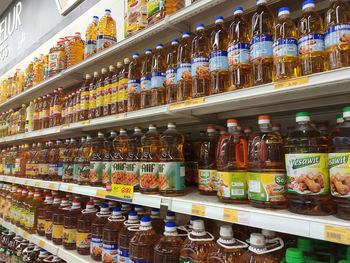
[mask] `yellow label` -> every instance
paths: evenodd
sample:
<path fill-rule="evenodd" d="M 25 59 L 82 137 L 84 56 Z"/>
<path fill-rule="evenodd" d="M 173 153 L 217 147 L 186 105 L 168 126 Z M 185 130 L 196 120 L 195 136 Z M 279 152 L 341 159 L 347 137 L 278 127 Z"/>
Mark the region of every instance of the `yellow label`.
<path fill-rule="evenodd" d="M 350 245 L 350 228 L 334 226 L 329 225 L 325 225 L 324 228 L 324 239 L 328 241 L 340 243 L 347 245 Z"/>
<path fill-rule="evenodd" d="M 63 231 L 63 241 L 66 243 L 76 243 L 77 235 L 77 230 L 76 228 L 72 229 L 70 229 L 64 228 Z"/>
<path fill-rule="evenodd" d="M 45 241 L 41 240 L 39 242 L 39 247 L 44 248 L 45 246 Z"/>
<path fill-rule="evenodd" d="M 45 231 L 45 226 L 46 222 L 45 219 L 38 218 L 37 224 L 37 228 L 38 230 Z"/>
<path fill-rule="evenodd" d="M 55 131 L 56 133 L 60 132 L 61 128 L 61 126 L 57 126 L 56 128 L 55 126 Z"/>
<path fill-rule="evenodd" d="M 67 189 L 67 191 L 72 192 L 73 188 L 73 186 L 69 185 Z"/>
<path fill-rule="evenodd" d="M 79 233 L 78 231 L 76 238 L 76 242 L 77 248 L 89 248 L 90 246 L 90 237 L 91 233 Z"/>
<path fill-rule="evenodd" d="M 68 123 L 67 125 L 63 125 L 62 128 L 62 129 L 66 129 L 70 127 Z"/>
<path fill-rule="evenodd" d="M 105 198 L 106 195 L 106 191 L 102 189 L 97 189 L 96 196 L 100 198 Z"/>
<path fill-rule="evenodd" d="M 28 238 L 28 232 L 23 232 L 22 236 L 25 238 Z"/>
<path fill-rule="evenodd" d="M 169 109 L 171 110 L 180 108 L 190 106 L 199 104 L 204 103 L 205 100 L 203 96 L 202 98 L 200 98 L 189 100 L 183 102 L 171 104 L 169 105 Z"/>
<path fill-rule="evenodd" d="M 18 228 L 16 227 L 15 226 L 14 231 L 17 235 L 18 233 Z"/>
<path fill-rule="evenodd" d="M 118 200 L 125 201 L 132 201 L 133 197 L 133 193 L 134 187 L 130 185 L 112 184 L 112 188 L 111 192 L 107 192 L 106 195 L 107 196 L 111 196 L 117 198 Z"/>
<path fill-rule="evenodd" d="M 55 183 L 50 183 L 49 185 L 49 189 L 54 190 L 55 188 Z"/>
<path fill-rule="evenodd" d="M 234 223 L 237 223 L 238 221 L 238 211 L 233 209 L 225 208 L 224 207 L 223 216 L 223 220 Z"/>
<path fill-rule="evenodd" d="M 278 82 L 274 83 L 274 89 L 278 89 L 290 87 L 296 86 L 309 83 L 308 82 L 308 77 L 300 77 L 302 78 L 297 78 L 289 80 L 283 81 Z"/>
<path fill-rule="evenodd" d="M 40 182 L 35 182 L 35 187 L 39 187 L 40 186 Z"/>
<path fill-rule="evenodd" d="M 45 232 L 50 233 L 52 233 L 52 221 L 45 221 L 45 227 L 44 225 Z"/>
<path fill-rule="evenodd" d="M 90 120 L 85 120 L 87 121 L 83 121 L 82 120 L 81 125 L 86 125 L 90 123 Z"/>
<path fill-rule="evenodd" d="M 53 225 L 52 230 L 52 238 L 56 238 L 57 239 L 59 238 L 63 238 L 63 225 Z"/>
<path fill-rule="evenodd" d="M 206 207 L 204 205 L 192 204 L 191 210 L 191 214 L 194 215 L 202 217 L 206 216 L 205 215 L 205 209 Z"/>

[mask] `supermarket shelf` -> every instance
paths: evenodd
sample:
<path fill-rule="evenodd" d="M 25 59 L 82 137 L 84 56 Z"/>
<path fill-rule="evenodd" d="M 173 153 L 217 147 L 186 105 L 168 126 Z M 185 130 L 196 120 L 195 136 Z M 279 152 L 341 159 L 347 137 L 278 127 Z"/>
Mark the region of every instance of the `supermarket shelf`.
<path fill-rule="evenodd" d="M 196 215 L 216 220 L 223 221 L 272 230 L 285 233 L 307 237 L 323 240 L 329 240 L 350 245 L 350 221 L 339 219 L 334 216 L 311 216 L 294 214 L 286 210 L 271 210 L 255 208 L 245 204 L 233 205 L 235 204 L 224 204 L 219 202 L 216 196 L 206 196 L 200 195 L 196 189 L 188 188 L 186 196 L 180 197 L 165 197 L 158 195 L 146 195 L 136 192 L 134 194 L 132 203 L 150 207 L 160 208 L 162 206 L 167 206 L 169 210 L 179 213 L 191 215 Z M 34 180 L 37 187 L 52 189 L 58 189 L 62 191 L 96 197 L 105 198 L 107 193 L 104 188 L 98 187 L 83 186 L 59 182 L 47 182 L 39 180 Z M 30 182 L 30 179 L 16 178 L 8 176 L 0 176 L 0 181 L 3 181 L 20 184 Z M 341 232 L 344 236 L 338 240 L 330 240 L 327 235 L 332 227 Z M 27 185 L 33 185 L 32 183 Z"/>

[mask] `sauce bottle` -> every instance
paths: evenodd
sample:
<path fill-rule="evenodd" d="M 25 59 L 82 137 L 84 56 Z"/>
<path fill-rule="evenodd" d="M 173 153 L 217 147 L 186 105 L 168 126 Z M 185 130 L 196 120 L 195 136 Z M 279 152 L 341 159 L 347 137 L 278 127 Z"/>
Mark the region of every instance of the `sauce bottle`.
<path fill-rule="evenodd" d="M 127 133 L 125 129 L 121 128 L 120 130 L 120 134 L 113 140 L 113 144 L 114 152 L 112 160 L 113 160 L 112 165 L 110 182 L 113 184 L 125 184 L 126 182 L 125 171 L 125 164 L 127 156 L 127 152 L 128 148 L 127 147 L 128 137 Z"/>
<path fill-rule="evenodd" d="M 78 120 L 78 119 L 80 112 L 81 108 L 80 110 L 80 101 L 81 95 L 80 97 L 81 89 L 78 89 L 76 92 L 75 101 L 74 99 L 73 115 L 73 122 L 77 122 Z"/>
<path fill-rule="evenodd" d="M 252 66 L 253 85 L 257 85 L 269 83 L 273 81 L 273 52 L 272 48 L 273 42 L 273 32 L 275 25 L 275 19 L 273 14 L 266 4 L 268 0 L 257 0 L 257 9 L 252 18 L 252 35 L 250 51 L 250 58 Z"/>
<path fill-rule="evenodd" d="M 102 203 L 100 212 L 96 213 L 96 218 L 93 220 L 91 230 L 91 237 L 90 254 L 92 259 L 96 261 L 102 261 L 103 239 L 103 229 L 107 221 L 111 214 L 110 212 L 107 204 L 103 204 Z"/>
<path fill-rule="evenodd" d="M 80 141 L 77 143 L 77 147 L 74 150 L 73 167 L 73 183 L 75 183 L 76 184 L 78 180 L 78 176 L 80 168 L 80 154 L 83 149 L 82 147 L 85 143 L 86 139 L 85 137 L 81 137 Z"/>
<path fill-rule="evenodd" d="M 93 203 L 89 202 L 88 202 L 86 206 L 86 209 L 82 210 L 81 214 L 78 219 L 77 222 L 76 248 L 78 253 L 82 255 L 89 255 L 90 253 L 91 235 L 92 228 L 91 230 L 93 220 L 95 219 L 97 210 L 95 208 Z"/>
<path fill-rule="evenodd" d="M 45 199 L 43 203 L 38 207 L 37 212 L 37 226 L 36 230 L 38 235 L 41 236 L 45 236 L 45 226 L 46 212 L 51 205 L 53 204 L 53 200 L 52 196 L 48 194 L 48 195 L 45 196 Z"/>
<path fill-rule="evenodd" d="M 157 44 L 156 46 L 156 50 L 153 55 L 152 61 L 152 65 L 151 88 L 151 107 L 156 106 L 164 105 L 165 103 L 165 93 L 166 93 L 164 85 L 166 68 L 166 60 L 162 44 Z"/>
<path fill-rule="evenodd" d="M 60 205 L 58 209 L 53 211 L 52 218 L 52 240 L 55 245 L 62 245 L 64 236 L 63 227 L 64 229 L 64 218 L 67 213 L 69 213 L 70 207 L 69 200 L 66 198 L 62 198 L 61 204 Z"/>
<path fill-rule="evenodd" d="M 181 41 L 178 47 L 177 60 L 177 82 L 178 86 L 177 101 L 184 101 L 192 98 L 192 83 L 191 56 L 191 51 L 192 43 L 190 33 L 186 32 L 183 32 Z"/>
<path fill-rule="evenodd" d="M 301 75 L 307 75 L 323 71 L 328 69 L 327 63 L 325 63 L 325 59 L 324 32 L 322 20 L 321 16 L 315 11 L 315 5 L 313 0 L 308 0 L 303 2 L 302 15 L 298 23 L 298 33 L 299 37 L 298 42 L 299 57 L 301 66 Z"/>
<path fill-rule="evenodd" d="M 116 70 L 113 75 L 112 79 L 111 90 L 111 114 L 115 114 L 118 113 L 118 99 L 119 93 L 118 95 L 119 89 L 119 75 L 123 67 L 123 63 L 121 62 L 117 62 L 117 66 Z"/>
<path fill-rule="evenodd" d="M 45 220 L 45 237 L 49 240 L 53 239 L 52 238 L 52 229 L 53 225 L 52 220 L 53 212 L 57 210 L 59 207 L 61 202 L 61 198 L 59 196 L 55 196 L 52 205 L 50 205 L 46 211 Z"/>
<path fill-rule="evenodd" d="M 279 133 L 273 132 L 270 117 L 262 115 L 258 119 L 260 131 L 254 133 L 250 136 L 248 150 L 248 183 L 249 189 L 248 194 L 250 203 L 252 206 L 271 209 L 276 208 L 278 209 L 286 207 L 286 181 L 284 165 L 284 161 L 283 140 Z"/>
<path fill-rule="evenodd" d="M 34 190 L 30 190 L 25 201 L 24 208 L 25 208 L 24 215 L 25 213 L 24 228 L 26 230 L 28 230 L 29 224 L 33 223 L 31 222 L 32 218 L 33 218 L 30 213 L 31 210 L 30 209 L 31 202 L 33 201 L 34 195 Z M 11 190 L 14 191 L 16 190 Z"/>
<path fill-rule="evenodd" d="M 63 237 L 63 247 L 68 250 L 75 250 L 76 248 L 77 236 L 77 229 L 78 219 L 81 214 L 82 209 L 81 208 L 80 200 L 76 199 L 77 200 L 74 200 L 72 205 L 70 209 L 64 216 Z"/>
<path fill-rule="evenodd" d="M 127 104 L 127 109 L 130 113 L 130 111 L 134 111 L 140 109 L 141 103 L 141 86 L 140 88 L 141 80 L 141 63 L 139 59 L 139 53 L 133 53 L 133 57 L 129 65 L 128 79 L 127 90 L 127 97 L 128 101 Z"/>
<path fill-rule="evenodd" d="M 161 145 L 159 164 L 159 191 L 161 195 L 168 196 L 180 196 L 185 194 L 185 167 L 183 154 L 184 136 L 176 130 L 176 126 L 175 123 L 168 123 L 167 130 L 163 132 L 160 138 L 160 147 Z"/>
<path fill-rule="evenodd" d="M 209 63 L 211 83 L 211 94 L 222 93 L 220 92 L 228 91 L 228 56 L 227 52 L 228 48 L 228 33 L 224 24 L 224 20 L 222 16 L 220 16 L 215 19 L 215 26 L 211 33 L 210 43 L 211 47 L 211 52 L 209 58 Z"/>
<path fill-rule="evenodd" d="M 35 263 L 43 263 L 45 258 L 47 258 L 49 256 L 48 252 L 44 249 L 40 249 L 40 252 L 37 258 L 34 262 Z"/>
<path fill-rule="evenodd" d="M 102 186 L 103 172 L 103 159 L 105 155 L 106 151 L 105 144 L 105 140 L 106 140 L 103 133 L 102 132 L 98 132 L 98 137 L 93 140 L 92 141 L 92 153 L 90 161 L 90 173 L 89 178 L 91 187 L 92 186 Z"/>
<path fill-rule="evenodd" d="M 146 194 L 155 194 L 159 192 L 159 182 L 158 184 L 160 149 L 160 135 L 157 131 L 156 126 L 150 124 L 148 132 L 141 138 L 142 150 L 141 164 L 140 171 L 140 192 Z"/>
<path fill-rule="evenodd" d="M 160 211 L 158 208 L 152 208 L 151 213 L 151 221 L 152 227 L 157 234 L 160 235 L 164 232 L 163 231 L 165 224 L 164 220 L 161 218 Z"/>
<path fill-rule="evenodd" d="M 141 137 L 143 136 L 142 131 L 140 127 L 135 127 L 134 129 L 134 133 L 128 138 L 127 143 L 127 154 L 125 166 L 125 182 L 127 185 L 131 185 L 134 187 L 134 191 L 138 191 L 139 189 L 140 164 L 140 160 L 142 155 L 141 148 L 142 148 L 141 141 Z"/>
<path fill-rule="evenodd" d="M 141 67 L 141 104 L 140 108 L 143 109 L 151 107 L 152 98 L 151 95 L 151 86 L 152 66 L 152 57 L 153 59 L 152 50 L 150 49 L 146 49 L 144 58 L 143 59 Z"/>
<path fill-rule="evenodd" d="M 167 104 L 176 102 L 177 100 L 178 94 L 177 96 L 178 91 L 177 80 L 177 58 L 179 42 L 177 39 L 175 39 L 171 41 L 171 46 L 169 52 L 167 53 L 167 57 L 166 66 L 167 64 L 165 81 L 164 85 L 166 89 L 166 102 Z"/>
<path fill-rule="evenodd" d="M 203 23 L 196 26 L 196 34 L 192 41 L 192 56 L 191 65 L 192 87 L 192 97 L 195 98 L 210 95 L 211 90 L 210 85 L 209 56 L 210 51 L 209 44 L 209 40 L 205 32 Z"/>
<path fill-rule="evenodd" d="M 118 113 L 122 113 L 127 112 L 128 104 L 127 106 L 128 98 L 128 81 L 129 67 L 130 59 L 128 58 L 124 58 L 124 66 L 122 70 L 120 72 L 118 79 L 119 84 L 118 89 Z"/>

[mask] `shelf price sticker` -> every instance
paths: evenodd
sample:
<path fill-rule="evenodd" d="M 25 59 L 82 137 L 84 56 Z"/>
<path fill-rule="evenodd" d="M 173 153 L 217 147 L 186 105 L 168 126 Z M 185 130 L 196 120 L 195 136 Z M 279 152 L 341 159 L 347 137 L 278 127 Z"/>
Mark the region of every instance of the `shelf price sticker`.
<path fill-rule="evenodd" d="M 191 215 L 193 215 L 203 217 L 205 216 L 205 211 L 206 207 L 204 205 L 192 204 L 191 211 Z"/>
<path fill-rule="evenodd" d="M 67 125 L 63 125 L 62 128 L 63 129 L 67 129 L 71 126 L 68 124 Z"/>
<path fill-rule="evenodd" d="M 336 226 L 326 225 L 324 227 L 324 239 L 328 241 L 340 243 L 347 245 L 350 245 L 350 228 Z"/>
<path fill-rule="evenodd" d="M 40 182 L 35 182 L 35 187 L 40 187 Z"/>
<path fill-rule="evenodd" d="M 50 183 L 49 185 L 49 189 L 54 190 L 55 188 L 55 183 Z"/>
<path fill-rule="evenodd" d="M 17 235 L 19 231 L 19 230 L 16 226 L 14 229 L 14 231 Z"/>
<path fill-rule="evenodd" d="M 205 99 L 204 97 L 201 98 L 193 99 L 178 103 L 170 104 L 169 107 L 170 110 L 176 109 L 189 106 L 195 105 L 199 104 L 204 103 Z"/>
<path fill-rule="evenodd" d="M 24 231 L 22 235 L 26 240 L 28 237 L 28 232 Z"/>
<path fill-rule="evenodd" d="M 290 79 L 292 80 L 281 81 L 274 83 L 274 89 L 278 89 L 290 87 L 306 84 L 308 83 L 308 77 L 299 77 L 301 78 Z"/>
<path fill-rule="evenodd" d="M 107 186 L 106 188 L 107 190 L 106 194 L 106 198 L 109 198 L 125 202 L 132 202 L 133 198 L 134 187 L 129 185 L 113 184 L 111 186 Z"/>
<path fill-rule="evenodd" d="M 40 240 L 38 245 L 40 246 L 38 247 L 44 248 L 45 246 L 45 241 L 41 240 Z"/>
<path fill-rule="evenodd" d="M 106 191 L 102 189 L 97 189 L 96 196 L 100 198 L 105 198 L 106 195 Z"/>
<path fill-rule="evenodd" d="M 82 121 L 81 124 L 82 125 L 86 125 L 90 123 L 90 120 L 84 120 L 86 121 Z"/>
<path fill-rule="evenodd" d="M 67 189 L 68 192 L 72 192 L 73 190 L 73 186 L 71 185 L 69 185 Z"/>
<path fill-rule="evenodd" d="M 126 118 L 127 114 L 128 113 L 120 113 L 122 114 L 117 114 L 115 115 L 115 119 L 117 119 Z"/>
<path fill-rule="evenodd" d="M 223 220 L 234 223 L 237 223 L 238 221 L 238 211 L 233 209 L 228 208 L 224 208 L 223 213 Z"/>
<path fill-rule="evenodd" d="M 28 179 L 27 181 L 26 179 L 24 184 L 27 185 L 28 185 Z"/>
<path fill-rule="evenodd" d="M 16 181 L 16 179 L 14 178 L 12 178 L 12 183 L 15 183 Z"/>

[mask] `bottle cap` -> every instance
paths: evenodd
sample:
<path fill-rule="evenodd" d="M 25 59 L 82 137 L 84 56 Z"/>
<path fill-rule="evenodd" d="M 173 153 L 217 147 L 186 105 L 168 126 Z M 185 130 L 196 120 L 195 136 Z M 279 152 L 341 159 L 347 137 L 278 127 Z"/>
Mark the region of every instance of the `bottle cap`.
<path fill-rule="evenodd" d="M 343 115 L 342 113 L 343 118 L 347 118 L 350 117 L 350 107 L 344 107 L 343 110 Z"/>
<path fill-rule="evenodd" d="M 104 135 L 104 133 L 100 131 L 98 131 L 98 137 L 103 137 Z"/>
<path fill-rule="evenodd" d="M 160 44 L 160 43 L 156 45 L 156 49 L 163 48 L 163 44 Z"/>
<path fill-rule="evenodd" d="M 227 127 L 236 127 L 238 122 L 237 121 L 236 119 L 228 119 L 227 122 Z"/>
<path fill-rule="evenodd" d="M 198 220 L 193 221 L 193 230 L 199 232 L 205 231 L 204 222 L 202 219 L 198 219 Z"/>
<path fill-rule="evenodd" d="M 133 58 L 138 58 L 139 57 L 139 53 L 133 53 Z"/>
<path fill-rule="evenodd" d="M 304 263 L 305 261 L 303 254 L 303 253 L 300 249 L 296 248 L 289 248 L 286 250 L 286 254 L 285 258 L 287 263 Z"/>
<path fill-rule="evenodd" d="M 171 211 L 168 211 L 166 215 L 166 219 L 169 220 L 171 219 L 175 219 L 175 213 Z"/>
<path fill-rule="evenodd" d="M 111 10 L 109 9 L 105 9 L 106 14 L 107 12 L 110 13 L 111 13 Z"/>
<path fill-rule="evenodd" d="M 182 34 L 182 38 L 189 37 L 190 37 L 190 33 L 188 32 L 183 32 Z"/>
<path fill-rule="evenodd" d="M 271 123 L 270 118 L 270 116 L 266 115 L 260 115 L 258 118 L 258 122 L 259 126 L 261 124 L 269 124 Z"/>
<path fill-rule="evenodd" d="M 207 129 L 207 133 L 214 132 L 216 131 L 216 127 L 214 126 L 208 126 Z"/>
<path fill-rule="evenodd" d="M 146 49 L 145 54 L 149 54 L 153 52 L 152 51 L 151 49 Z"/>
<path fill-rule="evenodd" d="M 224 18 L 221 16 L 217 17 L 216 16 L 215 23 L 220 23 L 224 22 Z"/>
<path fill-rule="evenodd" d="M 131 220 L 137 220 L 138 219 L 138 215 L 136 211 L 130 211 L 129 214 L 128 219 Z"/>
<path fill-rule="evenodd" d="M 265 236 L 265 238 L 271 239 L 276 237 L 276 232 L 274 231 L 269 230 L 265 229 L 262 229 L 261 233 Z"/>
<path fill-rule="evenodd" d="M 257 0 L 257 4 L 267 3 L 267 0 Z"/>
<path fill-rule="evenodd" d="M 126 134 L 127 132 L 124 128 L 120 128 L 120 134 Z"/>
<path fill-rule="evenodd" d="M 338 114 L 337 115 L 337 123 L 343 123 L 344 122 L 343 115 L 342 113 Z"/>
<path fill-rule="evenodd" d="M 88 202 L 86 206 L 87 211 L 88 210 L 91 210 L 95 208 L 94 204 L 92 202 Z"/>
<path fill-rule="evenodd" d="M 152 208 L 151 213 L 153 215 L 158 215 L 160 212 L 160 210 L 156 208 Z"/>
<path fill-rule="evenodd" d="M 310 121 L 310 116 L 308 112 L 300 112 L 296 114 L 296 122 L 306 122 Z"/>
<path fill-rule="evenodd" d="M 99 17 L 97 16 L 93 16 L 93 19 L 99 19 Z"/>
<path fill-rule="evenodd" d="M 128 58 L 124 58 L 124 64 L 126 64 L 130 63 L 130 59 Z"/>
<path fill-rule="evenodd" d="M 180 42 L 176 39 L 174 39 L 171 41 L 171 45 L 174 45 L 179 43 Z"/>
<path fill-rule="evenodd" d="M 152 124 L 149 125 L 149 130 L 156 130 L 156 126 Z"/>
<path fill-rule="evenodd" d="M 140 127 L 134 127 L 134 132 L 141 132 L 142 131 Z"/>
<path fill-rule="evenodd" d="M 176 226 L 175 222 L 171 221 L 167 222 L 166 221 L 165 227 L 165 231 L 168 232 L 172 232 L 176 231 Z"/>
<path fill-rule="evenodd" d="M 291 14 L 290 13 L 290 11 L 288 7 L 283 7 L 281 8 L 280 8 L 278 12 L 278 16 L 287 15 Z"/>
<path fill-rule="evenodd" d="M 167 127 L 170 128 L 176 128 L 176 124 L 173 122 L 171 122 L 167 124 Z"/>
<path fill-rule="evenodd" d="M 313 241 L 311 239 L 307 238 L 299 237 L 297 240 L 297 245 L 298 249 L 302 250 L 300 251 L 309 252 L 313 252 L 314 250 Z"/>
<path fill-rule="evenodd" d="M 266 241 L 265 243 L 265 238 L 262 234 L 258 233 L 252 233 L 250 236 L 250 243 L 252 246 L 261 247 L 265 247 Z"/>
<path fill-rule="evenodd" d="M 228 239 L 232 239 L 233 237 L 233 231 L 231 226 L 229 225 L 222 225 L 220 228 L 220 237 L 223 237 Z"/>
<path fill-rule="evenodd" d="M 121 214 L 121 209 L 119 208 L 114 208 L 112 214 L 112 216 L 120 216 Z"/>
<path fill-rule="evenodd" d="M 196 27 L 196 31 L 204 29 L 204 24 L 198 24 Z"/>
<path fill-rule="evenodd" d="M 280 131 L 281 129 L 281 125 L 279 123 L 276 123 L 272 124 L 272 130 L 275 131 Z"/>
<path fill-rule="evenodd" d="M 141 222 L 141 226 L 151 226 L 151 221 L 150 217 L 142 217 Z"/>
<path fill-rule="evenodd" d="M 228 129 L 222 128 L 220 130 L 220 135 L 222 135 L 226 134 L 227 130 Z"/>
<path fill-rule="evenodd" d="M 304 1 L 302 5 L 302 10 L 307 9 L 305 8 L 310 8 L 315 7 L 314 1 L 312 0 L 306 0 L 308 1 Z"/>
<path fill-rule="evenodd" d="M 251 132 L 252 131 L 252 127 L 251 126 L 247 126 L 245 127 L 244 128 L 244 132 Z"/>

